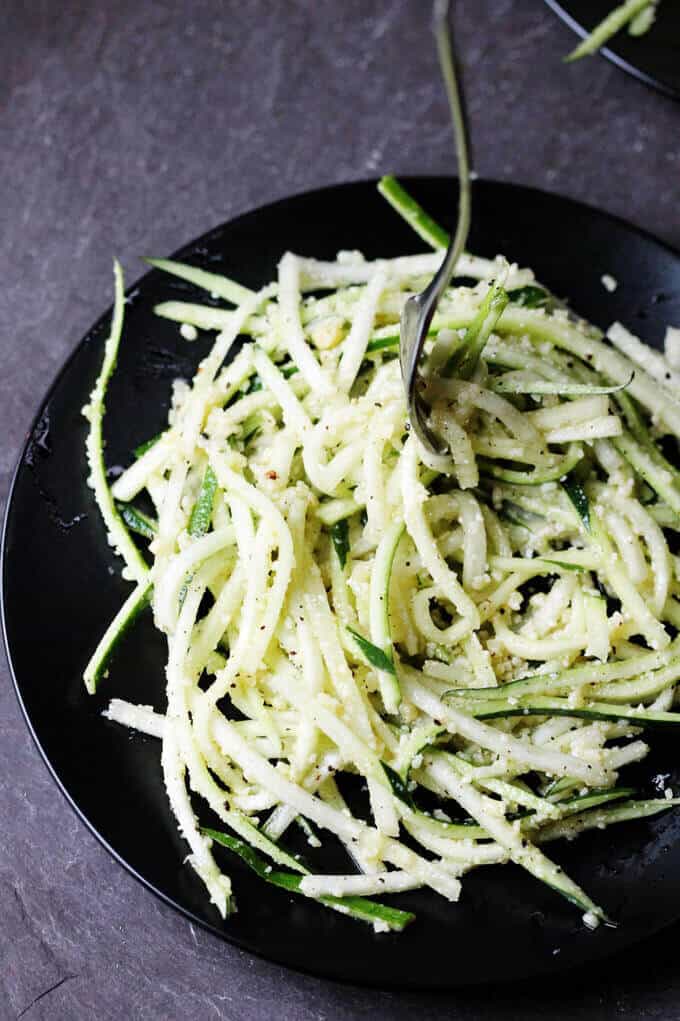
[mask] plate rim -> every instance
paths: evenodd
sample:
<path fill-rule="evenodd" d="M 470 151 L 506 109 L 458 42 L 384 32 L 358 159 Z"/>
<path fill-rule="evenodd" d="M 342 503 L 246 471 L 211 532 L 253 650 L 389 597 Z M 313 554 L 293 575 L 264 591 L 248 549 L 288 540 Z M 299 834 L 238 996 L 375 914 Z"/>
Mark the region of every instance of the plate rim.
<path fill-rule="evenodd" d="M 40 421 L 63 377 L 95 331 L 102 330 L 110 320 L 113 308 L 112 304 L 89 327 L 60 364 L 43 393 L 28 426 L 11 474 L 0 533 L 0 629 L 11 682 L 23 719 L 39 756 L 67 804 L 104 850 L 131 876 L 165 905 L 212 935 L 240 951 L 282 968 L 323 980 L 356 987 L 389 990 L 442 992 L 446 990 L 480 988 L 481 982 L 450 979 L 438 985 L 397 976 L 387 984 L 356 977 L 333 974 L 299 964 L 292 964 L 257 949 L 241 944 L 225 930 L 220 929 L 175 900 L 151 880 L 144 876 L 109 843 L 81 808 L 60 778 L 39 738 L 25 703 L 14 662 L 7 629 L 6 575 L 8 570 L 7 540 L 19 476 Z M 490 178 L 478 178 L 480 185 L 552 199 L 577 207 L 627 230 L 658 247 L 680 263 L 680 249 L 625 218 L 573 197 L 522 183 Z M 169 258 L 178 259 L 198 243 L 256 213 L 267 211 L 297 199 L 361 185 L 376 185 L 380 178 L 371 176 L 327 184 L 293 193 L 246 209 L 181 245 Z M 615 956 L 653 937 L 678 921 L 673 919 L 610 954 L 603 954 L 584 965 L 577 962 L 552 973 L 543 970 L 508 978 L 492 976 L 484 982 L 499 987 L 548 978 L 550 974 L 565 975 L 602 962 L 613 960 Z M 457 180 L 453 175 L 441 174 L 399 175 L 399 179 L 408 185 Z M 125 298 L 132 297 L 144 280 L 157 270 L 152 267 L 125 287 Z"/>
<path fill-rule="evenodd" d="M 599 49 L 598 53 L 621 70 L 642 83 L 676 102 L 680 102 L 680 86 L 676 87 L 654 77 L 650 73 L 619 54 L 609 46 L 605 45 Z M 561 0 L 545 0 L 546 5 L 580 38 L 584 39 L 589 33 L 577 18 L 573 15 L 562 5 Z"/>

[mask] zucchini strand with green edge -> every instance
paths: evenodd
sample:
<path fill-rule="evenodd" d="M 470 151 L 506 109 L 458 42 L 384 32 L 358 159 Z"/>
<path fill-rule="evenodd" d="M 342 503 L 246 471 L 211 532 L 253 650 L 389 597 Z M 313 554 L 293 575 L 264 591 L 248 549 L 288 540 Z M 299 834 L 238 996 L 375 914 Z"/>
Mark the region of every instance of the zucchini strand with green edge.
<path fill-rule="evenodd" d="M 532 308 L 539 307 L 543 307 L 549 304 L 551 299 L 549 293 L 542 288 L 534 285 L 527 285 L 523 287 L 514 289 L 508 292 L 508 297 L 511 302 L 520 306 Z"/>
<path fill-rule="evenodd" d="M 498 283 L 494 282 L 481 304 L 474 320 L 466 330 L 462 341 L 446 365 L 445 374 L 463 379 L 470 379 L 474 373 L 483 350 L 509 301 L 507 293 Z"/>
<path fill-rule="evenodd" d="M 652 7 L 656 0 L 624 0 L 624 2 L 615 7 L 582 41 L 575 49 L 564 58 L 565 62 L 571 62 L 596 53 L 601 48 L 617 33 L 636 18 L 644 11 Z"/>
<path fill-rule="evenodd" d="M 251 297 L 253 292 L 223 275 L 208 272 L 201 268 L 167 259 L 148 258 L 144 260 L 151 266 L 169 274 L 179 277 L 236 305 Z"/>
<path fill-rule="evenodd" d="M 350 896 L 343 897 L 321 896 L 311 898 L 326 906 L 357 919 L 375 925 L 377 924 L 398 932 L 414 921 L 416 916 L 410 912 L 390 907 L 364 897 Z M 303 875 L 272 868 L 246 843 L 216 830 L 204 828 L 202 832 L 217 843 L 236 854 L 264 881 L 292 893 L 296 893 L 307 896 L 301 888 Z"/>
<path fill-rule="evenodd" d="M 478 706 L 468 704 L 467 708 L 477 719 L 484 720 L 534 715 L 547 716 L 563 716 L 596 721 L 600 720 L 615 722 L 623 721 L 645 727 L 650 726 L 678 726 L 680 722 L 680 713 L 669 712 L 649 709 L 641 709 L 595 701 L 587 702 L 581 706 L 570 705 L 568 699 L 538 697 L 528 702 L 520 702 L 515 705 L 500 699 L 497 704 L 490 700 Z"/>
<path fill-rule="evenodd" d="M 359 650 L 365 659 L 380 672 L 392 675 L 396 674 L 394 663 L 392 659 L 383 649 L 378 647 L 352 628 L 348 628 L 348 632 L 354 640 Z"/>
<path fill-rule="evenodd" d="M 449 243 L 449 233 L 436 223 L 394 177 L 387 175 L 379 181 L 378 188 L 380 193 L 419 236 L 435 250 L 446 249 Z"/>
<path fill-rule="evenodd" d="M 504 697 L 518 701 L 524 698 L 574 691 L 588 685 L 595 687 L 607 685 L 620 685 L 644 677 L 653 677 L 664 669 L 673 668 L 680 674 L 680 650 L 677 638 L 673 644 L 664 650 L 653 652 L 641 650 L 640 655 L 626 660 L 597 664 L 589 662 L 560 670 L 538 673 L 507 682 L 499 688 L 478 688 L 452 689 L 441 697 L 460 697 L 477 701 Z"/>
<path fill-rule="evenodd" d="M 672 478 L 676 486 L 680 485 L 680 469 L 667 460 L 655 442 L 650 430 L 644 421 L 643 417 L 632 398 L 625 392 L 617 391 L 615 395 L 615 401 L 622 413 L 626 425 L 633 438 L 651 458 L 657 467 L 662 470 L 661 481 Z M 624 438 L 628 433 L 624 433 Z"/>
<path fill-rule="evenodd" d="M 86 441 L 86 451 L 89 469 L 88 483 L 91 487 L 106 528 L 109 543 L 124 560 L 131 577 L 139 582 L 147 575 L 147 567 L 140 552 L 134 543 L 117 510 L 108 484 L 103 454 L 103 425 L 107 386 L 115 368 L 124 322 L 124 286 L 122 269 L 119 262 L 114 260 L 114 306 L 110 331 L 104 347 L 104 356 L 101 369 L 88 403 L 83 409 L 83 414 L 89 423 Z"/>
<path fill-rule="evenodd" d="M 478 457 L 478 462 L 481 472 L 486 476 L 516 485 L 529 486 L 541 485 L 547 482 L 561 481 L 566 478 L 583 457 L 583 447 L 577 443 L 572 443 L 565 454 L 556 460 L 555 464 L 537 467 L 529 471 L 524 471 L 512 468 L 508 468 L 486 457 Z"/>
<path fill-rule="evenodd" d="M 656 459 L 630 436 L 625 434 L 614 439 L 613 444 L 645 482 L 651 487 L 676 515 L 680 516 L 680 491 L 676 487 L 674 477 L 663 464 L 659 464 Z"/>
<path fill-rule="evenodd" d="M 154 313 L 160 317 L 177 323 L 191 325 L 199 329 L 209 331 L 219 331 L 228 328 L 232 319 L 233 311 L 208 305 L 171 300 L 154 305 Z"/>
<path fill-rule="evenodd" d="M 330 530 L 332 542 L 340 564 L 341 568 L 345 568 L 350 547 L 349 544 L 349 532 L 347 518 L 343 518 L 333 523 Z"/>
<path fill-rule="evenodd" d="M 659 814 L 680 804 L 680 799 L 674 798 L 646 799 L 625 801 L 599 809 L 575 814 L 562 820 L 549 824 L 535 835 L 540 844 L 563 838 L 572 838 L 590 829 L 601 829 L 617 823 L 643 819 Z"/>
<path fill-rule="evenodd" d="M 588 396 L 613 394 L 625 388 L 626 384 L 621 384 L 610 386 L 603 384 L 577 383 L 539 379 L 534 380 L 510 379 L 501 377 L 491 381 L 492 390 L 498 394 L 533 395 Z"/>
<path fill-rule="evenodd" d="M 218 486 L 217 477 L 209 464 L 205 471 L 200 491 L 190 517 L 188 530 L 190 535 L 195 538 L 199 538 L 207 533 L 211 524 L 215 497 Z"/>
<path fill-rule="evenodd" d="M 157 521 L 146 514 L 131 504 L 119 502 L 115 505 L 124 523 L 130 531 L 134 532 L 148 539 L 152 539 L 155 535 L 157 530 Z"/>
<path fill-rule="evenodd" d="M 384 336 L 376 337 L 370 340 L 366 348 L 366 353 L 368 354 L 392 348 L 398 347 L 399 341 L 399 332 Z"/>
<path fill-rule="evenodd" d="M 389 591 L 395 554 L 405 530 L 404 522 L 397 522 L 390 526 L 377 547 L 370 581 L 369 612 L 371 640 L 374 648 L 380 649 L 392 669 L 380 669 L 380 681 L 381 693 L 386 711 L 391 714 L 396 714 L 401 698 L 401 694 L 395 667 L 394 653 L 390 630 L 389 609 Z"/>
<path fill-rule="evenodd" d="M 587 532 L 591 531 L 590 518 L 590 510 L 588 497 L 583 487 L 579 482 L 572 478 L 567 478 L 562 480 L 562 487 L 566 493 L 575 509 Z"/>
<path fill-rule="evenodd" d="M 140 458 L 160 440 L 163 435 L 163 431 L 150 438 L 137 446 L 133 452 L 136 459 Z"/>
<path fill-rule="evenodd" d="M 94 694 L 101 679 L 105 675 L 118 644 L 134 623 L 141 612 L 148 603 L 152 586 L 151 582 L 145 578 L 137 584 L 135 588 L 130 594 L 102 636 L 84 672 L 83 677 L 87 691 Z"/>

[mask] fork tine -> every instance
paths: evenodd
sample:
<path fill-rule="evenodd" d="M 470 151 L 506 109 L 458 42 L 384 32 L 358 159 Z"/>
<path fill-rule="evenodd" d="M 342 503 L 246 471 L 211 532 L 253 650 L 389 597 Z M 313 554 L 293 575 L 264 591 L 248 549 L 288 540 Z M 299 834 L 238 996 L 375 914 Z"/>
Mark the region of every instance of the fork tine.
<path fill-rule="evenodd" d="M 452 234 L 443 262 L 427 288 L 421 294 L 412 296 L 407 302 L 402 313 L 400 332 L 400 363 L 406 394 L 409 417 L 416 433 L 425 447 L 435 454 L 441 454 L 446 448 L 429 427 L 421 398 L 418 393 L 418 365 L 429 327 L 442 294 L 449 283 L 456 264 L 465 247 L 470 225 L 470 172 L 468 126 L 464 96 L 457 73 L 452 35 L 449 24 L 449 0 L 435 0 L 433 11 L 433 25 L 441 71 L 444 81 L 452 122 L 457 155 L 459 188 L 457 228 Z"/>

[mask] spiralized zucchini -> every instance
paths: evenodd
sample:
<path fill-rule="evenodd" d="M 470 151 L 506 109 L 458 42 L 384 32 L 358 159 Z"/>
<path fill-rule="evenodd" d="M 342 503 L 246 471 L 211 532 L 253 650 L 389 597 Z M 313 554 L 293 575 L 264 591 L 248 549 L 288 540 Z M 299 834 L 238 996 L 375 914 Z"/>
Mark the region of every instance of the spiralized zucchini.
<path fill-rule="evenodd" d="M 433 458 L 409 430 L 396 346 L 400 309 L 437 266 L 442 253 L 369 261 L 352 251 L 327 264 L 286 252 L 276 280 L 258 293 L 198 268 L 158 259 L 153 265 L 222 296 L 231 307 L 160 306 L 159 314 L 220 332 L 191 382 L 176 385 L 167 429 L 147 444 L 109 492 L 102 469 L 94 488 L 115 546 L 134 565 L 126 523 L 142 536 L 149 567 L 134 571 L 139 586 L 107 633 L 85 675 L 92 691 L 135 607 L 148 601 L 168 643 L 166 714 L 112 699 L 108 719 L 159 738 L 167 794 L 196 871 L 223 917 L 234 907 L 227 856 L 236 853 L 265 880 L 384 929 L 401 929 L 413 915 L 365 898 L 426 886 L 454 902 L 469 868 L 513 861 L 577 905 L 589 926 L 606 915 L 541 849 L 548 840 L 660 811 L 675 803 L 671 792 L 652 800 L 619 784 L 619 771 L 647 754 L 646 727 L 680 724 L 673 706 L 680 673 L 680 561 L 668 546 L 669 531 L 680 529 L 680 481 L 658 446 L 662 436 L 680 438 L 680 395 L 670 374 L 660 385 L 658 355 L 650 373 L 631 338 L 614 329 L 611 341 L 552 302 L 527 269 L 466 255 L 440 305 L 428 340 L 424 397 L 451 452 Z M 446 236 L 390 178 L 384 191 L 421 234 L 440 246 Z M 349 852 L 345 874 L 325 875 L 317 846 L 333 833 Z M 286 850 L 287 831 L 299 820 L 311 844 L 307 865 Z M 347 774 L 359 775 L 367 793 L 365 811 L 350 811 L 345 800 Z M 87 448 L 93 468 L 100 462 L 101 415 Z M 112 358 L 109 351 L 92 406 L 101 409 Z M 197 803 L 211 807 L 211 829 L 204 829 Z M 153 516 L 134 505 L 143 491 L 155 509 Z M 116 295 L 116 331 L 123 320 L 120 280 Z M 252 339 L 232 357 L 242 334 Z"/>
<path fill-rule="evenodd" d="M 640 36 L 645 34 L 651 27 L 654 22 L 660 0 L 625 0 L 614 6 L 607 16 L 594 27 L 591 31 L 582 41 L 565 59 L 570 62 L 595 53 L 607 44 L 609 40 L 626 27 L 629 35 Z"/>

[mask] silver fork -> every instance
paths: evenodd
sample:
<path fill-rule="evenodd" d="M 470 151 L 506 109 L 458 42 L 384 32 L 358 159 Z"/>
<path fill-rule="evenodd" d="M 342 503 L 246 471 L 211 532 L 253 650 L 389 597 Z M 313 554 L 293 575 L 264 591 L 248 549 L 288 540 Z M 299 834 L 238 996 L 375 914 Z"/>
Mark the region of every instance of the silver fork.
<path fill-rule="evenodd" d="M 409 419 L 422 444 L 435 455 L 446 452 L 446 445 L 433 431 L 427 421 L 428 409 L 421 392 L 425 383 L 419 373 L 419 361 L 432 319 L 442 295 L 449 283 L 455 267 L 464 249 L 469 231 L 471 206 L 470 183 L 469 137 L 464 96 L 457 67 L 453 37 L 449 22 L 449 0 L 435 0 L 433 12 L 433 29 L 453 125 L 457 157 L 459 190 L 457 224 L 440 268 L 424 291 L 408 298 L 401 315 L 399 352 L 402 378 L 405 386 Z"/>

